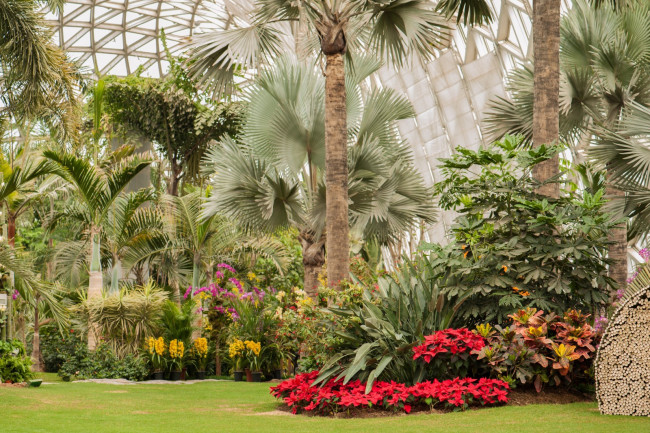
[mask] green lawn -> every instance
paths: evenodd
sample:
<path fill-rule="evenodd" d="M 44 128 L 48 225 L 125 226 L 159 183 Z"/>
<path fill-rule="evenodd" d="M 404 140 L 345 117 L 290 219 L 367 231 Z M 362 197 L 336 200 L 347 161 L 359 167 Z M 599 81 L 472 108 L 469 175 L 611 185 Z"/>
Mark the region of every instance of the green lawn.
<path fill-rule="evenodd" d="M 190 385 L 144 385 L 126 386 L 80 383 L 59 383 L 38 388 L 0 388 L 0 428 L 1 432 L 50 433 L 154 432 L 158 433 L 175 432 L 187 433 L 204 432 L 359 432 L 383 433 L 419 432 L 542 433 L 580 432 L 589 433 L 650 433 L 650 419 L 644 418 L 601 416 L 595 404 L 585 403 L 566 405 L 535 405 L 523 407 L 503 407 L 456 413 L 428 415 L 409 415 L 363 419 L 335 419 L 319 417 L 295 416 L 275 412 L 279 404 L 268 394 L 268 384 L 213 382 Z"/>

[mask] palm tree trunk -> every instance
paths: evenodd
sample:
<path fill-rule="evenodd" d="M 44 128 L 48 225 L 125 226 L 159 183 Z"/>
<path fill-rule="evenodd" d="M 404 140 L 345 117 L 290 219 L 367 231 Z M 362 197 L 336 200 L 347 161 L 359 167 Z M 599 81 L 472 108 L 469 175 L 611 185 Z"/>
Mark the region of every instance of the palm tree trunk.
<path fill-rule="evenodd" d="M 299 235 L 299 242 L 301 243 L 303 256 L 304 280 L 303 280 L 305 292 L 313 299 L 317 301 L 319 284 L 318 277 L 322 269 L 325 262 L 325 252 L 323 248 L 325 241 L 322 237 L 317 243 L 312 233 L 306 231 L 302 231 Z"/>
<path fill-rule="evenodd" d="M 609 268 L 609 276 L 617 283 L 618 289 L 625 289 L 627 283 L 628 273 L 627 252 L 628 248 L 627 235 L 627 223 L 623 222 L 608 233 L 608 239 L 611 243 L 608 250 L 609 257 L 613 262 Z M 625 195 L 624 191 L 617 188 L 609 181 L 609 174 L 608 172 L 607 195 L 611 200 L 618 200 L 623 199 Z M 614 293 L 611 297 L 614 298 Z"/>
<path fill-rule="evenodd" d="M 533 142 L 536 147 L 557 142 L 559 138 L 559 87 L 560 75 L 559 66 L 560 14 L 561 0 L 533 0 L 533 7 L 534 93 L 533 118 Z M 538 180 L 543 182 L 559 173 L 559 159 L 557 155 L 552 158 L 536 165 L 533 170 L 533 176 Z M 543 185 L 537 192 L 550 197 L 559 197 L 559 183 Z"/>
<path fill-rule="evenodd" d="M 327 239 L 326 246 L 328 264 L 327 268 L 328 286 L 337 287 L 341 281 L 347 279 L 349 275 L 349 231 L 348 208 L 348 182 L 346 96 L 343 53 L 327 54 L 326 61 L 325 137 L 326 147 L 326 227 Z"/>
<path fill-rule="evenodd" d="M 110 293 L 117 293 L 119 289 L 119 281 L 121 277 L 121 262 L 118 257 L 114 256 L 113 259 L 113 263 L 111 273 L 111 282 Z"/>
<path fill-rule="evenodd" d="M 32 362 L 32 371 L 36 372 L 40 372 L 44 371 L 44 368 L 40 348 L 40 332 L 39 313 L 39 309 L 38 304 L 39 298 L 37 294 L 35 301 L 33 333 L 32 354 L 31 358 Z"/>
<path fill-rule="evenodd" d="M 15 247 L 16 223 L 16 216 L 12 211 L 7 211 L 7 240 L 10 247 L 13 248 Z"/>
<path fill-rule="evenodd" d="M 90 275 L 88 293 L 88 301 L 101 298 L 103 282 L 102 276 L 100 256 L 100 245 L 99 228 L 93 226 L 91 229 L 91 254 Z M 88 336 L 88 347 L 91 351 L 95 349 L 97 341 L 97 326 L 93 323 L 89 323 Z"/>
<path fill-rule="evenodd" d="M 193 263 L 193 270 L 192 287 L 195 291 L 200 285 L 200 259 L 199 255 L 195 252 Z M 200 313 L 196 314 L 192 335 L 192 339 L 195 340 L 201 336 L 202 322 L 202 312 L 198 312 Z"/>

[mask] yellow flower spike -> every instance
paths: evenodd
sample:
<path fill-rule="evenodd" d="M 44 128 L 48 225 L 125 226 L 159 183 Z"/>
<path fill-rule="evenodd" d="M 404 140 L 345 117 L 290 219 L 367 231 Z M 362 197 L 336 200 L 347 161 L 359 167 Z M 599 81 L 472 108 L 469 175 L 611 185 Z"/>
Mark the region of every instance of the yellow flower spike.
<path fill-rule="evenodd" d="M 470 250 L 466 251 L 465 252 L 463 255 L 464 258 L 467 258 L 467 256 L 469 252 L 469 251 Z"/>

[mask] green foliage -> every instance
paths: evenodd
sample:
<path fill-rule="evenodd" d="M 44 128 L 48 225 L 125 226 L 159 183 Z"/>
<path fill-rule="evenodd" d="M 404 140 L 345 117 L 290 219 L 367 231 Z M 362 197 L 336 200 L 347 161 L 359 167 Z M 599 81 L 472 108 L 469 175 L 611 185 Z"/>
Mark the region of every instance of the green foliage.
<path fill-rule="evenodd" d="M 450 297 L 446 296 L 436 277 L 437 272 L 427 257 L 419 257 L 416 262 L 405 262 L 394 274 L 379 279 L 377 287 L 367 288 L 363 294 L 363 300 L 360 305 L 341 308 L 330 307 L 330 312 L 350 321 L 345 330 L 336 334 L 342 339 L 342 343 L 334 348 L 334 353 L 322 369 L 318 381 L 323 382 L 333 377 L 344 378 L 345 382 L 355 378 L 368 383 L 369 388 L 376 379 L 412 384 L 424 379 L 425 367 L 412 361 L 412 348 L 423 340 L 425 335 L 429 335 L 438 330 L 449 328 L 456 313 L 467 295 Z"/>
<path fill-rule="evenodd" d="M 76 346 L 85 344 L 81 338 L 79 332 L 75 333 L 74 330 L 66 329 L 61 331 L 51 326 L 45 326 L 40 329 L 40 347 L 46 372 L 58 372 L 63 364 L 75 351 Z"/>
<path fill-rule="evenodd" d="M 617 224 L 603 210 L 603 190 L 578 194 L 566 192 L 558 200 L 539 196 L 534 192 L 537 185 L 530 175 L 533 165 L 556 154 L 562 147 L 556 146 L 525 149 L 520 138 L 507 136 L 485 149 L 476 151 L 459 148 L 456 156 L 442 160 L 442 171 L 446 179 L 436 185 L 441 207 L 459 213 L 452 228 L 453 242 L 445 247 L 434 244 L 423 246 L 438 271 L 439 284 L 444 285 L 448 296 L 466 295 L 470 298 L 463 304 L 459 317 L 466 321 L 502 321 L 511 310 L 527 306 L 553 311 L 563 311 L 572 308 L 594 311 L 604 305 L 614 284 L 607 274 L 608 232 Z"/>
<path fill-rule="evenodd" d="M 259 280 L 260 284 L 288 292 L 294 287 L 301 287 L 302 285 L 304 270 L 302 262 L 302 251 L 300 243 L 297 240 L 299 232 L 294 228 L 280 230 L 271 236 L 272 238 L 284 245 L 287 252 L 286 269 L 280 273 L 276 262 L 270 258 L 262 257 L 258 258 L 252 271 Z"/>
<path fill-rule="evenodd" d="M 218 140 L 225 135 L 237 135 L 240 108 L 237 103 L 221 104 L 211 107 L 204 105 L 198 101 L 196 90 L 189 91 L 188 83 L 174 75 L 168 81 L 129 76 L 125 78 L 112 78 L 108 80 L 105 95 L 106 110 L 113 121 L 122 126 L 125 133 L 130 134 L 137 132 L 153 142 L 159 152 L 167 158 L 173 168 L 172 178 L 178 180 L 182 176 L 189 180 L 197 180 L 200 173 L 199 165 L 212 140 Z M 173 72 L 180 73 L 182 69 L 174 68 Z"/>
<path fill-rule="evenodd" d="M 0 341 L 0 379 L 2 382 L 9 381 L 16 383 L 23 382 L 33 377 L 33 374 L 30 369 L 31 365 L 31 359 L 26 355 L 24 345 L 16 339 L 12 341 Z"/>
<path fill-rule="evenodd" d="M 67 380 L 82 379 L 116 379 L 120 378 L 137 381 L 145 380 L 149 373 L 149 369 L 146 360 L 137 355 L 129 354 L 122 358 L 118 358 L 108 345 L 104 344 L 98 345 L 94 352 L 90 352 L 84 343 L 76 344 L 73 352 L 69 353 L 65 361 L 58 372 L 59 376 Z"/>
<path fill-rule="evenodd" d="M 189 343 L 192 335 L 194 314 L 193 310 L 195 303 L 191 300 L 183 303 L 180 308 L 172 301 L 166 300 L 162 307 L 162 315 L 159 323 L 162 330 L 162 335 L 167 342 L 174 340 L 178 340 L 184 342 L 185 346 L 189 348 Z"/>

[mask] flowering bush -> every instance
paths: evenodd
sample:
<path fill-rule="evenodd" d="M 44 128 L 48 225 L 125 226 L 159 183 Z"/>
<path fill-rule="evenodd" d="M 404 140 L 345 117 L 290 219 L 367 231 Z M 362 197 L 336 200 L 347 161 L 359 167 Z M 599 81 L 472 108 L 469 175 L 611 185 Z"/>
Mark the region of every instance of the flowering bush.
<path fill-rule="evenodd" d="M 277 398 L 282 399 L 295 414 L 302 411 L 323 414 L 327 414 L 364 406 L 388 410 L 410 413 L 414 407 L 429 407 L 441 406 L 446 408 L 465 409 L 473 404 L 487 405 L 491 404 L 506 403 L 509 387 L 506 382 L 496 379 L 488 379 L 456 378 L 452 380 L 422 382 L 411 386 L 394 382 L 375 381 L 367 394 L 366 384 L 357 380 L 346 383 L 342 380 L 331 380 L 322 386 L 312 384 L 319 375 L 318 371 L 307 373 L 298 375 L 271 388 L 271 394 Z"/>
<path fill-rule="evenodd" d="M 474 351 L 480 360 L 485 360 L 490 368 L 492 376 L 500 378 L 514 384 L 518 382 L 524 384 L 532 382 L 539 393 L 546 382 L 555 385 L 580 383 L 590 379 L 593 359 L 600 336 L 587 322 L 589 316 L 575 310 L 570 310 L 561 317 L 531 308 L 527 308 L 509 316 L 513 324 L 504 328 L 497 326 L 482 326 L 477 329 L 478 333 L 487 340 L 488 344 L 480 350 Z"/>
<path fill-rule="evenodd" d="M 486 343 L 483 337 L 465 328 L 459 329 L 449 329 L 438 331 L 431 335 L 425 336 L 423 344 L 413 347 L 413 360 L 420 360 L 429 365 L 427 376 L 436 378 L 465 377 L 470 373 L 475 376 L 478 372 L 478 362 L 471 362 L 476 360 L 476 353 L 482 349 Z"/>

